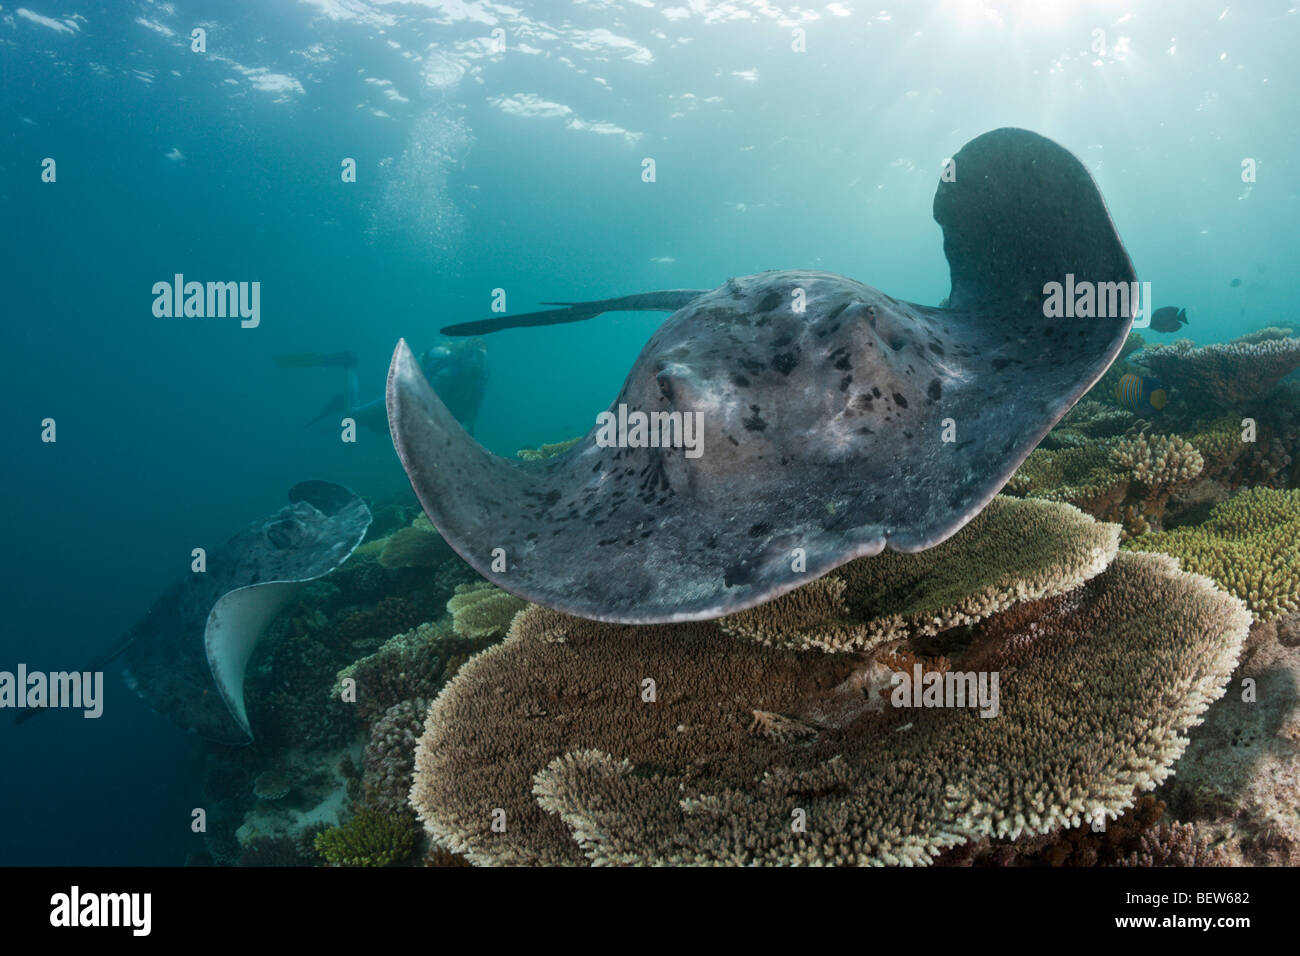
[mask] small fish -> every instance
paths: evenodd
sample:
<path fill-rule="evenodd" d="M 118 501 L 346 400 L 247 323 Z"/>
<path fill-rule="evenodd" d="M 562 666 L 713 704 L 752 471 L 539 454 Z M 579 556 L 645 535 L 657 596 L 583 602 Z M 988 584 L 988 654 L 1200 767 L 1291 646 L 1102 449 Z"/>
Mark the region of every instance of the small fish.
<path fill-rule="evenodd" d="M 1151 317 L 1150 328 L 1157 332 L 1170 333 L 1178 331 L 1181 325 L 1187 324 L 1185 309 L 1171 306 L 1166 306 L 1155 311 Z"/>
<path fill-rule="evenodd" d="M 1242 283 L 1242 280 L 1239 278 L 1234 278 L 1229 283 L 1230 287 L 1235 288 L 1239 287 Z"/>
<path fill-rule="evenodd" d="M 1115 396 L 1119 404 L 1142 417 L 1150 417 L 1165 407 L 1168 397 L 1166 390 L 1158 380 L 1148 376 L 1143 376 L 1133 373 L 1127 373 L 1117 383 Z"/>

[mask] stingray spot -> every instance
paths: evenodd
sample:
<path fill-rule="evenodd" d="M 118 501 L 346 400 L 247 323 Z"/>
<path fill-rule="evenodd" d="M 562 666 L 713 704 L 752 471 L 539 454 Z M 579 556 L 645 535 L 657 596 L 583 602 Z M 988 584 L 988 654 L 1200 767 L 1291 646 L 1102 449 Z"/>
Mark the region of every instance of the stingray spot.
<path fill-rule="evenodd" d="M 732 376 L 732 383 L 738 387 L 744 388 L 750 385 L 750 380 L 740 373 L 737 373 Z"/>
<path fill-rule="evenodd" d="M 872 395 L 876 398 L 881 398 L 882 394 L 881 390 L 877 387 L 872 387 L 871 390 Z"/>
<path fill-rule="evenodd" d="M 866 426 L 862 426 L 857 429 L 857 433 L 862 434 L 871 435 L 875 432 L 870 428 Z"/>
<path fill-rule="evenodd" d="M 771 525 L 766 522 L 759 522 L 749 528 L 748 533 L 751 537 L 759 537 L 769 534 L 771 530 Z"/>
<path fill-rule="evenodd" d="M 939 401 L 942 395 L 942 385 L 938 378 L 931 380 L 927 388 L 927 394 L 932 401 Z"/>
<path fill-rule="evenodd" d="M 775 355 L 771 360 L 771 367 L 784 375 L 789 375 L 797 365 L 798 361 L 796 355 L 792 352 L 783 352 Z"/>
<path fill-rule="evenodd" d="M 756 412 L 751 418 L 743 419 L 742 422 L 747 431 L 762 431 L 766 429 L 767 424 Z"/>
<path fill-rule="evenodd" d="M 900 408 L 908 408 L 908 403 L 905 397 L 899 393 L 895 392 L 892 396 L 894 401 Z"/>
<path fill-rule="evenodd" d="M 846 375 L 841 379 L 840 386 L 840 391 L 846 391 L 852 382 L 852 375 Z"/>
<path fill-rule="evenodd" d="M 833 364 L 836 369 L 847 371 L 852 369 L 852 364 L 847 349 L 837 350 L 839 356 Z"/>
<path fill-rule="evenodd" d="M 740 443 L 737 439 L 732 436 L 728 434 L 726 437 L 735 446 L 739 447 Z"/>
<path fill-rule="evenodd" d="M 557 490 L 554 489 L 547 493 L 544 499 L 544 504 L 548 507 L 555 505 L 561 498 L 561 493 Z"/>
<path fill-rule="evenodd" d="M 943 357 L 945 354 L 944 350 L 939 343 L 935 341 L 931 341 L 928 346 L 931 351 L 940 356 Z"/>
<path fill-rule="evenodd" d="M 772 292 L 765 296 L 757 305 L 756 311 L 761 313 L 770 311 L 776 308 L 781 304 L 783 297 L 782 293 Z"/>

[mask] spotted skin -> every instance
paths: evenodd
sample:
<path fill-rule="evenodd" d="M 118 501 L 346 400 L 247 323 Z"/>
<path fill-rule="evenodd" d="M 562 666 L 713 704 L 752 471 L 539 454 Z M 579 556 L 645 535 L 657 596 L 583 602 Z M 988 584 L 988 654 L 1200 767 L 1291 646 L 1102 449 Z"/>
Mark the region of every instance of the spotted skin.
<path fill-rule="evenodd" d="M 1062 264 L 1080 279 L 1133 281 L 1134 274 L 1093 183 L 1070 153 L 1034 134 L 1017 135 L 999 149 L 1037 149 L 1053 162 L 1072 163 L 1074 177 L 1046 176 L 1078 219 L 1070 253 L 1050 248 L 1035 261 L 1010 253 L 1023 224 L 991 217 L 982 189 L 1005 188 L 976 177 L 971 202 L 952 196 L 936 205 L 954 278 L 950 310 L 906 303 L 855 280 L 823 272 L 791 270 L 734 278 L 675 311 L 649 340 L 610 409 L 701 413 L 703 455 L 689 459 L 680 448 L 601 448 L 596 429 L 558 458 L 526 463 L 495 457 L 465 435 L 421 376 L 408 348 L 399 342 L 389 373 L 388 408 L 395 447 L 430 518 L 454 549 L 492 582 L 529 600 L 585 617 L 630 624 L 708 619 L 761 603 L 852 560 L 889 548 L 909 552 L 930 548 L 955 532 L 983 508 L 1047 431 L 1104 372 L 1121 347 L 1133 317 L 1053 321 L 1043 318 L 1039 281 Z M 991 278 L 977 283 L 965 267 L 972 256 L 982 257 Z M 980 169 L 957 153 L 959 183 Z M 504 572 L 493 569 L 494 549 L 505 562 Z"/>

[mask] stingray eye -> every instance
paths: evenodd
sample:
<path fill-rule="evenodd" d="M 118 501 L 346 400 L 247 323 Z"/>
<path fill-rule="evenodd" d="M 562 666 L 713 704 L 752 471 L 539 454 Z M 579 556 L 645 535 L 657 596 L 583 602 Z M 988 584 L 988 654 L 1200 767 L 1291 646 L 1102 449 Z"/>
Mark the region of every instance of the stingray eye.
<path fill-rule="evenodd" d="M 871 326 L 877 334 L 891 350 L 898 351 L 904 348 L 911 340 L 912 336 L 910 331 L 900 320 L 896 314 L 888 310 L 879 309 L 874 306 L 866 306 L 866 313 Z"/>
<path fill-rule="evenodd" d="M 683 400 L 688 400 L 692 392 L 690 385 L 691 370 L 686 366 L 676 362 L 665 362 L 655 377 L 661 394 L 665 400 L 680 405 Z"/>
<path fill-rule="evenodd" d="M 282 550 L 293 546 L 298 536 L 296 523 L 290 519 L 285 519 L 272 524 L 266 531 L 267 537 L 276 548 Z"/>

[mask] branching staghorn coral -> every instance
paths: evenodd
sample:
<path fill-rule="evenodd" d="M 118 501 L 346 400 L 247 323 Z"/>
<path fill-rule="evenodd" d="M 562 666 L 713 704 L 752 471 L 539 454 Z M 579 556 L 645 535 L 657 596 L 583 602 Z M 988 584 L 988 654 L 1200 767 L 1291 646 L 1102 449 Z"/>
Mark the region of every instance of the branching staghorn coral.
<path fill-rule="evenodd" d="M 403 812 L 387 812 L 362 807 L 347 824 L 329 829 L 315 836 L 314 847 L 327 864 L 338 866 L 368 866 L 381 867 L 408 861 L 414 849 L 417 831 L 411 814 Z"/>
<path fill-rule="evenodd" d="M 1111 450 L 1110 459 L 1112 463 L 1132 473 L 1133 478 L 1150 488 L 1169 487 L 1192 480 L 1200 474 L 1204 465 L 1203 457 L 1191 443 L 1175 435 L 1150 436 L 1144 434 L 1122 441 Z"/>
<path fill-rule="evenodd" d="M 1131 478 L 1125 503 L 1120 516 L 1127 532 L 1141 534 L 1161 527 L 1166 506 L 1174 492 L 1200 475 L 1204 465 L 1204 459 L 1194 445 L 1176 435 L 1149 436 L 1145 433 L 1120 442 L 1110 450 L 1110 463 L 1116 468 L 1128 474 Z"/>
<path fill-rule="evenodd" d="M 828 651 L 867 650 L 910 635 L 929 634 L 960 625 L 972 623 L 1021 601 L 1068 591 L 1105 568 L 1118 549 L 1118 527 L 1097 522 L 1066 504 L 999 496 L 955 536 L 935 547 L 912 555 L 888 550 L 874 557 L 855 560 L 819 580 L 756 608 L 722 618 L 718 623 L 726 633 L 775 646 L 822 649 Z"/>
<path fill-rule="evenodd" d="M 1215 506 L 1204 523 L 1131 538 L 1122 546 L 1129 551 L 1164 552 L 1179 558 L 1184 568 L 1212 577 L 1219 585 L 1243 600 L 1258 619 L 1268 620 L 1300 608 L 1300 491 L 1259 488 L 1245 491 Z"/>
<path fill-rule="evenodd" d="M 1157 786 L 1185 746 L 1184 732 L 1222 691 L 1250 619 L 1239 603 L 1160 555 L 1121 555 L 1108 570 L 1071 592 L 1017 606 L 974 625 L 970 644 L 953 669 L 1000 673 L 999 715 L 986 719 L 972 709 L 875 707 L 858 678 L 872 663 L 862 655 L 803 653 L 727 639 L 715 622 L 642 627 L 601 624 L 531 606 L 516 618 L 508 640 L 471 660 L 433 705 L 418 749 L 411 799 L 433 840 L 477 863 L 925 864 L 944 848 L 984 837 L 1017 837 L 1120 813 L 1139 791 Z M 757 711 L 816 728 L 814 733 L 767 735 L 753 732 Z"/>

